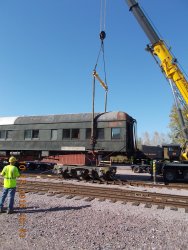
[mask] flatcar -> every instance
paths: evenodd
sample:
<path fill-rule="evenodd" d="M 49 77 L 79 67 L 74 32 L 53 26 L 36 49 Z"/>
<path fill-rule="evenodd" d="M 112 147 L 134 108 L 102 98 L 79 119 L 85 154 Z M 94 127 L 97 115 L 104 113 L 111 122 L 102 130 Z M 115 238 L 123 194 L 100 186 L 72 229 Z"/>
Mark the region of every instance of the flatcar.
<path fill-rule="evenodd" d="M 110 160 L 110 156 L 115 156 L 119 154 L 129 157 L 132 155 L 135 149 L 135 140 L 134 136 L 135 124 L 136 121 L 126 113 L 121 111 L 117 112 L 95 113 L 94 115 L 90 113 L 70 114 L 35 116 L 5 117 L 0 117 L 0 156 L 2 160 L 14 154 L 20 161 L 31 161 L 36 160 L 57 163 L 57 164 L 81 166 L 96 165 L 98 161 Z"/>

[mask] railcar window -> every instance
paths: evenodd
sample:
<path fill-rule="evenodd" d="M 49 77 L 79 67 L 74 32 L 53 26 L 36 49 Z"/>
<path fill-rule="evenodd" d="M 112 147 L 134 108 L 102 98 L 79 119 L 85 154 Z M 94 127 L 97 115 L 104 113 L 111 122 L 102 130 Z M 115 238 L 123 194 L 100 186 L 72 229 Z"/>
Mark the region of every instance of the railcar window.
<path fill-rule="evenodd" d="M 6 136 L 6 131 L 4 130 L 0 130 L 0 140 L 5 140 Z"/>
<path fill-rule="evenodd" d="M 57 130 L 51 130 L 51 140 L 57 140 Z"/>
<path fill-rule="evenodd" d="M 91 137 L 91 128 L 86 128 L 86 136 L 85 134 L 86 139 L 90 139 Z"/>
<path fill-rule="evenodd" d="M 6 139 L 8 140 L 12 140 L 12 136 L 13 132 L 12 130 L 8 130 L 7 132 L 6 130 Z"/>
<path fill-rule="evenodd" d="M 5 140 L 6 136 L 6 131 L 4 130 L 0 130 L 0 140 Z"/>
<path fill-rule="evenodd" d="M 34 139 L 38 139 L 39 137 L 39 130 L 33 130 L 32 133 L 32 138 Z"/>
<path fill-rule="evenodd" d="M 80 137 L 80 130 L 78 129 L 72 129 L 72 134 L 71 138 L 74 139 L 79 139 Z"/>
<path fill-rule="evenodd" d="M 114 139 L 120 139 L 121 131 L 121 129 L 119 128 L 112 128 L 111 131 L 111 138 Z"/>
<path fill-rule="evenodd" d="M 97 131 L 97 139 L 104 139 L 104 128 L 98 128 Z"/>
<path fill-rule="evenodd" d="M 25 140 L 38 139 L 39 137 L 39 130 L 25 130 L 24 132 L 24 136 Z"/>
<path fill-rule="evenodd" d="M 70 139 L 70 129 L 63 129 L 63 139 Z"/>
<path fill-rule="evenodd" d="M 24 132 L 24 136 L 25 140 L 28 140 L 32 138 L 32 130 L 25 130 Z"/>

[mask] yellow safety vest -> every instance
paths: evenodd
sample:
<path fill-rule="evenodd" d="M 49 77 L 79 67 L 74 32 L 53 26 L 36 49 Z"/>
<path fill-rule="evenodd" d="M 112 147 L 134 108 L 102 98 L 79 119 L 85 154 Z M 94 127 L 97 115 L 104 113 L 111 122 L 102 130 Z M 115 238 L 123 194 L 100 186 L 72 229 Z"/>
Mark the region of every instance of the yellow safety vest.
<path fill-rule="evenodd" d="M 184 160 L 188 160 L 188 157 L 186 152 L 182 154 L 183 161 Z"/>
<path fill-rule="evenodd" d="M 4 188 L 15 188 L 16 186 L 16 178 L 20 176 L 20 174 L 17 167 L 16 167 L 12 165 L 8 165 L 4 167 L 1 173 L 1 174 L 4 178 Z"/>

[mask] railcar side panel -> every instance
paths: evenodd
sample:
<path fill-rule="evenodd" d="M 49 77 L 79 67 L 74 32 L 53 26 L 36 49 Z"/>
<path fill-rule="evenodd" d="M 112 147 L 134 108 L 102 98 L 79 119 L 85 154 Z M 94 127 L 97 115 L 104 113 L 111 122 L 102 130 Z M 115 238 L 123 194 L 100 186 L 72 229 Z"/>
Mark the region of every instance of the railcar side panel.
<path fill-rule="evenodd" d="M 92 150 L 91 141 L 91 128 L 92 114 L 88 113 L 84 114 L 51 115 L 47 116 L 37 116 L 19 117 L 11 122 L 7 123 L 3 120 L 3 122 L 0 126 L 0 152 L 6 152 L 6 156 L 12 154 L 16 154 L 25 159 L 25 158 L 33 156 L 37 159 L 46 158 L 50 158 L 50 156 L 64 155 L 64 162 L 67 155 L 73 154 L 78 155 L 78 153 L 86 156 Z M 125 113 L 123 112 L 107 112 L 109 113 L 95 114 L 95 123 L 96 141 L 94 150 L 96 154 L 99 154 L 105 156 L 110 153 L 113 154 L 122 153 L 130 155 L 134 150 L 134 132 L 133 134 L 134 119 Z"/>

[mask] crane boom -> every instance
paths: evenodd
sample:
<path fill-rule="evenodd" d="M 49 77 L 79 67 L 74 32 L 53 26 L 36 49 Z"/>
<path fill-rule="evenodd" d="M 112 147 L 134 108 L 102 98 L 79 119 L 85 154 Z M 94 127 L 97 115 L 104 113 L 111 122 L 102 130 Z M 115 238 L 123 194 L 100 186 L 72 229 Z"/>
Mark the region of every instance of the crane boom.
<path fill-rule="evenodd" d="M 188 82 L 177 64 L 177 60 L 173 56 L 163 40 L 161 39 L 160 38 L 154 29 L 142 10 L 136 0 L 125 0 L 129 6 L 129 10 L 133 13 L 135 17 L 147 36 L 151 43 L 151 45 L 148 45 L 147 48 L 152 54 L 153 56 L 157 58 L 157 61 L 159 61 L 162 71 L 165 75 L 166 78 L 175 85 L 182 97 L 186 105 L 186 109 L 188 106 Z M 187 141 L 188 138 L 188 133 L 183 120 L 180 120 L 184 136 Z"/>
<path fill-rule="evenodd" d="M 162 70 L 165 74 L 167 78 L 172 80 L 173 81 L 183 97 L 183 98 L 188 106 L 188 83 L 185 77 L 178 66 L 176 62 L 176 59 L 174 58 L 165 44 L 165 42 L 159 38 L 159 37 L 150 23 L 143 12 L 138 3 L 134 0 L 125 0 L 127 3 L 130 9 L 143 29 L 149 39 L 151 43 L 151 48 L 150 46 L 153 55 L 158 57 Z"/>

